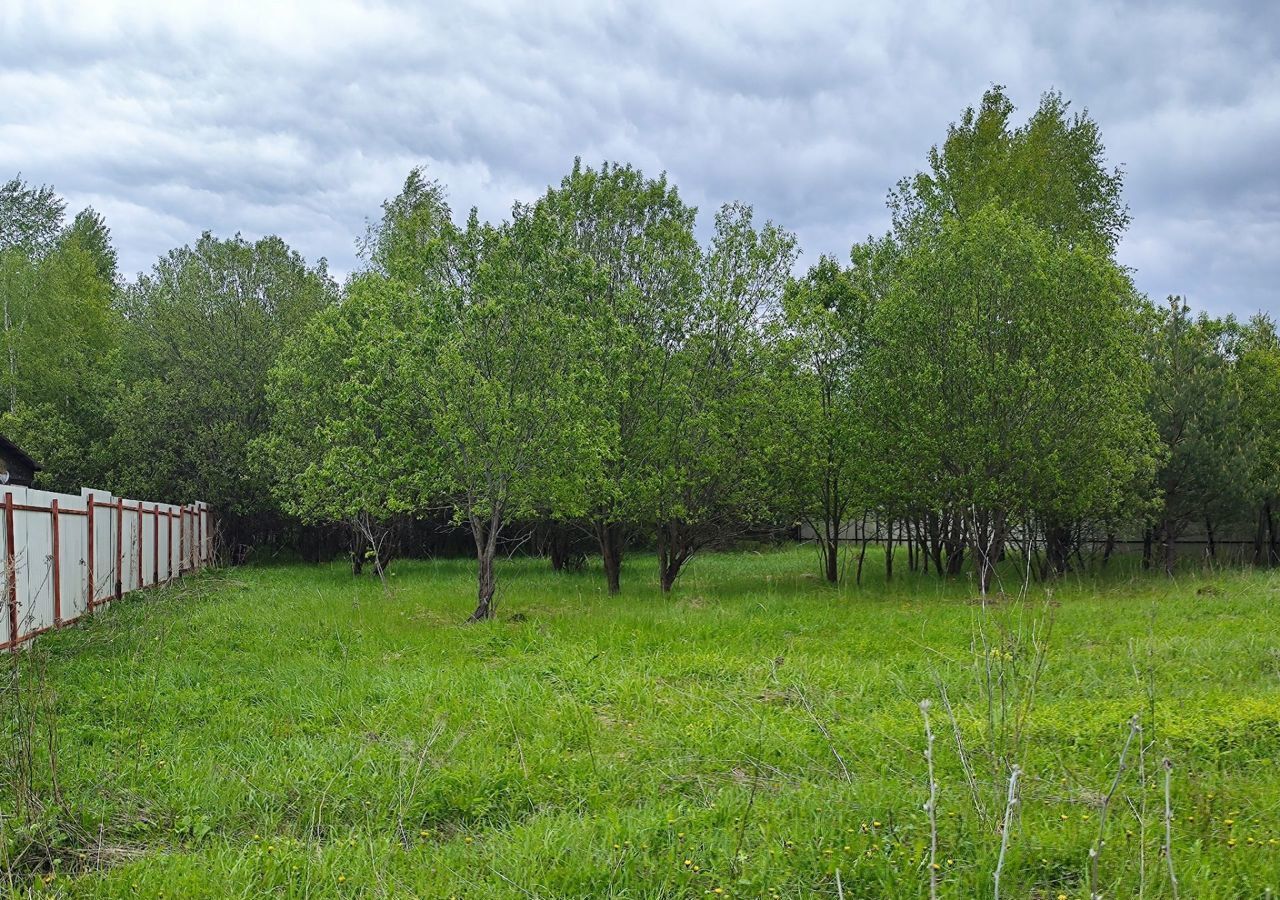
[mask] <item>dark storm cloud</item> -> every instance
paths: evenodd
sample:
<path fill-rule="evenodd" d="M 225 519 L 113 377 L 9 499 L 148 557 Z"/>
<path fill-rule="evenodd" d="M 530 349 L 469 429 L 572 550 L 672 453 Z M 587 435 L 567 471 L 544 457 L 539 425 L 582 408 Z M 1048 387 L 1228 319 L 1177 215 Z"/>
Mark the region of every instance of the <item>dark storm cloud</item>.
<path fill-rule="evenodd" d="M 1134 223 L 1120 253 L 1148 294 L 1186 293 L 1202 309 L 1280 312 L 1275 283 L 1280 271 L 1280 18 L 1267 5 L 1045 4 L 1014 14 L 1003 4 L 576 3 L 380 4 L 334 0 L 308 3 L 6 4 L 0 14 L 0 170 L 55 185 L 75 207 L 92 204 L 108 216 L 128 272 L 146 268 L 160 254 L 210 228 L 218 233 L 278 233 L 310 258 L 326 255 L 339 273 L 355 266 L 354 239 L 415 163 L 446 183 L 458 211 L 475 204 L 487 218 L 504 216 L 513 200 L 530 200 L 566 172 L 575 155 L 631 161 L 648 171 L 666 170 L 708 221 L 718 204 L 739 199 L 799 233 L 808 261 L 825 252 L 845 258 L 851 242 L 886 228 L 885 194 L 897 179 L 920 168 L 930 147 L 990 83 L 1002 83 L 1025 112 L 1051 87 L 1098 118 L 1112 162 L 1124 166 Z"/>

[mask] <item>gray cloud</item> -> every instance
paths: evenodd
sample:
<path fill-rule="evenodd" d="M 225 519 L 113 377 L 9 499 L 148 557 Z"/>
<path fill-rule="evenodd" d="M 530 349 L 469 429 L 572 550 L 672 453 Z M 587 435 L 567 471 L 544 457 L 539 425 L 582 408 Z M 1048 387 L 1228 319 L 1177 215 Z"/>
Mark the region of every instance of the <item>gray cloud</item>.
<path fill-rule="evenodd" d="M 466 5 L 355 2 L 17 3 L 0 8 L 0 170 L 55 185 L 74 208 L 92 204 L 108 217 L 128 272 L 206 230 L 280 235 L 311 259 L 326 255 L 339 273 L 355 265 L 354 240 L 413 164 L 422 164 L 448 185 L 453 205 L 496 219 L 559 179 L 574 158 L 628 160 L 650 171 L 666 170 L 709 222 L 712 208 L 738 198 L 798 233 L 808 261 L 825 252 L 845 257 L 850 243 L 887 227 L 884 195 L 897 179 L 916 170 L 952 121 L 992 83 L 1002 83 L 1027 111 L 1052 87 L 1097 117 L 1112 161 L 1124 166 L 1134 223 L 1120 253 L 1148 294 L 1186 293 L 1198 307 L 1218 312 L 1280 311 L 1280 167 L 1280 20 L 1268 4 L 1114 3 L 1021 5 L 1019 13 L 996 3 L 881 4 L 484 2 Z"/>

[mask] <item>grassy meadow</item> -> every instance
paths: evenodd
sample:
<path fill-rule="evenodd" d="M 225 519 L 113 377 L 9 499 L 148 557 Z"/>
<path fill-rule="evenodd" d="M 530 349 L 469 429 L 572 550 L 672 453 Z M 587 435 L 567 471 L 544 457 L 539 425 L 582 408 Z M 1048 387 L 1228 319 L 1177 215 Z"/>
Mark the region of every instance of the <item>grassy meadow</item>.
<path fill-rule="evenodd" d="M 1280 887 L 1280 572 L 1192 571 L 1174 580 L 1122 571 L 979 602 L 965 580 L 948 583 L 903 573 L 887 586 L 874 557 L 862 588 L 824 586 L 811 548 L 697 557 L 670 598 L 659 595 L 653 557 L 629 558 L 621 597 L 607 597 L 598 571 L 555 576 L 544 561 L 518 558 L 501 564 L 498 621 L 463 625 L 474 604 L 474 564 L 465 560 L 397 562 L 386 593 L 371 576 L 355 580 L 344 566 L 266 565 L 214 572 L 128 599 L 3 661 L 2 890 L 19 897 L 404 897 L 477 898 L 929 897 L 932 873 L 938 897 L 992 896 L 998 867 L 1001 897 L 1072 897 L 1174 897 L 1164 846 L 1168 839 L 1180 897 L 1263 897 Z M 928 698 L 937 787 L 936 826 L 930 824 L 927 742 L 920 701 Z M 1012 764 L 1021 768 L 1015 805 L 1006 804 Z M 1167 756 L 1171 821 L 1164 825 Z"/>

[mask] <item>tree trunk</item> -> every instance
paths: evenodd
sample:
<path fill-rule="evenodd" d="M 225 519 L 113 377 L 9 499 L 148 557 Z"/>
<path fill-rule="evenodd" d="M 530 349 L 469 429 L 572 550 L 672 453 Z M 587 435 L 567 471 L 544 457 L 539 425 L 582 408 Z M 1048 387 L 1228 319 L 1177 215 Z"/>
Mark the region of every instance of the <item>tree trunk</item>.
<path fill-rule="evenodd" d="M 966 528 L 963 515 L 958 512 L 954 512 L 949 515 L 949 522 L 943 543 L 946 551 L 947 559 L 946 571 L 949 576 L 958 576 L 963 569 L 965 556 Z"/>
<path fill-rule="evenodd" d="M 1161 544 L 1162 548 L 1165 574 L 1171 577 L 1174 573 L 1176 558 L 1176 551 L 1172 523 L 1166 516 L 1162 526 Z"/>
<path fill-rule="evenodd" d="M 932 561 L 935 574 L 941 576 L 944 570 L 942 562 L 943 550 L 941 516 L 934 512 L 928 512 L 925 517 L 925 521 L 927 532 L 927 559 Z M 928 561 L 923 568 L 928 572 Z"/>
<path fill-rule="evenodd" d="M 495 600 L 496 582 L 495 563 L 500 519 L 495 514 L 487 524 L 473 519 L 472 528 L 476 546 L 478 568 L 477 595 L 477 606 L 467 622 L 476 622 L 491 619 L 496 615 L 496 604 Z"/>
<path fill-rule="evenodd" d="M 683 537 L 678 523 L 669 523 L 660 527 L 658 539 L 660 588 L 664 594 L 670 593 L 683 565 L 691 555 L 691 551 Z"/>
<path fill-rule="evenodd" d="M 496 581 L 494 569 L 494 553 L 483 551 L 478 554 L 478 602 L 476 608 L 467 621 L 474 622 L 481 621 L 493 618 L 496 612 L 496 605 L 493 601 L 496 585 Z"/>
<path fill-rule="evenodd" d="M 1211 560 L 1216 561 L 1216 538 L 1212 518 L 1206 517 L 1205 522 L 1207 542 L 1208 542 L 1208 555 Z"/>
<path fill-rule="evenodd" d="M 1154 560 L 1153 547 L 1154 539 L 1152 526 L 1149 526 L 1144 529 L 1143 538 L 1143 544 L 1142 567 L 1145 571 L 1151 569 Z"/>
<path fill-rule="evenodd" d="M 1042 576 L 1042 580 L 1048 580 L 1050 576 L 1060 576 L 1066 574 L 1070 569 L 1071 543 L 1071 531 L 1068 527 L 1055 523 L 1045 525 L 1045 536 L 1046 556 Z"/>
<path fill-rule="evenodd" d="M 1267 527 L 1266 506 L 1265 502 L 1259 507 L 1253 544 L 1253 564 L 1260 567 L 1266 562 L 1269 555 L 1266 549 Z"/>
<path fill-rule="evenodd" d="M 839 551 L 838 540 L 834 540 L 829 537 L 822 542 L 825 572 L 825 579 L 832 584 L 839 582 L 839 572 L 838 568 L 839 558 Z"/>
<path fill-rule="evenodd" d="M 863 568 L 868 542 L 868 537 L 866 527 L 866 514 L 864 511 L 861 521 L 860 547 L 855 580 L 856 585 L 860 586 Z"/>
<path fill-rule="evenodd" d="M 670 558 L 660 561 L 660 583 L 661 589 L 664 594 L 669 594 L 673 589 L 675 581 L 679 573 L 679 564 Z"/>
<path fill-rule="evenodd" d="M 973 514 L 973 520 L 970 524 L 970 548 L 973 559 L 974 570 L 980 593 L 985 596 L 989 590 L 995 573 L 998 549 L 1004 543 L 1005 515 L 996 509 Z"/>
<path fill-rule="evenodd" d="M 622 527 L 618 524 L 609 522 L 596 522 L 593 529 L 599 546 L 609 594 L 615 595 L 620 593 L 620 575 L 623 553 Z"/>
<path fill-rule="evenodd" d="M 885 546 L 885 577 L 886 583 L 891 582 L 893 574 L 894 542 L 894 527 L 895 521 L 893 517 L 889 517 L 886 523 Z"/>
<path fill-rule="evenodd" d="M 1280 565 L 1280 535 L 1277 528 L 1277 518 L 1271 500 L 1267 500 L 1264 507 L 1269 529 L 1269 540 L 1268 544 L 1269 554 L 1269 564 L 1273 566 Z"/>
<path fill-rule="evenodd" d="M 904 524 L 909 572 L 915 573 L 917 567 L 915 533 L 915 527 L 912 519 L 908 518 Z"/>
<path fill-rule="evenodd" d="M 1107 531 L 1102 562 L 1102 568 L 1105 569 L 1108 565 L 1110 559 L 1116 547 L 1116 537 L 1113 531 Z"/>
<path fill-rule="evenodd" d="M 553 572 L 559 573 L 564 571 L 569 551 L 569 538 L 564 527 L 556 522 L 550 526 L 550 531 L 547 542 L 547 551 Z"/>
<path fill-rule="evenodd" d="M 362 512 L 353 517 L 352 526 L 356 534 L 353 540 L 354 547 L 353 560 L 358 561 L 355 574 L 361 574 L 364 559 L 371 559 L 377 576 L 384 590 L 388 588 L 386 576 L 386 564 L 388 560 L 390 537 L 387 529 L 377 528 L 367 512 Z"/>

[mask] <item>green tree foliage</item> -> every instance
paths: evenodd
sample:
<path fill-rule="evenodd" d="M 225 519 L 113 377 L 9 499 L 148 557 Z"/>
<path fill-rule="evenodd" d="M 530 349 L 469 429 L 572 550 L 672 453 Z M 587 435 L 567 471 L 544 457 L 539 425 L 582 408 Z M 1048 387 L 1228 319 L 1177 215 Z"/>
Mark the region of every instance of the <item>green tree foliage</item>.
<path fill-rule="evenodd" d="M 440 187 L 415 169 L 401 194 L 385 204 L 383 221 L 371 228 L 365 247 L 369 270 L 351 282 L 341 303 L 321 313 L 282 354 L 271 378 L 272 434 L 264 443 L 276 473 L 277 492 L 289 510 L 309 520 L 352 520 L 376 543 L 373 526 L 395 512 L 418 514 L 444 507 L 474 538 L 478 567 L 476 620 L 491 617 L 496 609 L 496 560 L 506 528 L 514 521 L 542 516 L 581 516 L 604 444 L 602 419 L 590 401 L 601 393 L 592 318 L 584 316 L 589 298 L 601 290 L 601 280 L 561 222 L 538 207 L 517 207 L 511 222 L 497 227 L 480 223 L 473 212 L 465 228 L 454 225 Z"/>
<path fill-rule="evenodd" d="M 107 424 L 102 409 L 114 385 L 120 319 L 113 305 L 116 294 L 115 254 L 107 227 L 92 209 L 81 212 L 69 227 L 63 224 L 64 202 L 48 187 L 32 188 L 15 178 L 0 188 L 0 343 L 0 399 L 0 430 L 39 460 L 46 467 L 39 477 L 41 486 L 76 492 L 82 484 L 98 482 L 104 476 Z"/>
<path fill-rule="evenodd" d="M 62 232 L 65 203 L 49 185 L 34 187 L 28 184 L 19 175 L 0 185 L 0 253 L 16 252 L 25 257 L 38 259 L 53 250 Z"/>
<path fill-rule="evenodd" d="M 1225 530 L 1254 533 L 1253 559 L 1259 564 L 1277 562 L 1277 442 L 1280 435 L 1280 355 L 1273 323 L 1262 315 L 1243 325 L 1232 317 L 1220 319 L 1192 313 L 1184 298 L 1171 297 L 1163 308 L 1150 310 L 1149 347 L 1155 378 L 1148 405 L 1165 451 L 1157 479 L 1160 503 L 1145 536 L 1147 565 L 1151 565 L 1158 546 L 1164 570 L 1172 574 L 1176 559 L 1176 541 L 1192 529 L 1204 531 L 1209 556 L 1217 557 L 1218 535 Z"/>
<path fill-rule="evenodd" d="M 1086 112 L 1072 114 L 1068 103 L 1055 91 L 1043 95 L 1037 109 L 1023 126 L 1010 127 L 1015 107 L 1000 85 L 986 91 L 978 108 L 967 108 L 959 122 L 950 126 L 944 143 L 929 152 L 929 170 L 901 181 L 889 200 L 899 238 L 941 229 L 947 217 L 967 218 L 991 204 L 1013 211 L 1037 227 L 1070 244 L 1088 243 L 1105 256 L 1111 256 L 1131 217 L 1122 199 L 1123 179 L 1120 170 L 1107 168 L 1099 128 Z"/>
<path fill-rule="evenodd" d="M 273 489 L 282 508 L 305 523 L 345 522 L 355 533 L 358 544 L 371 550 L 380 575 L 386 535 L 395 515 L 418 511 L 431 500 L 414 495 L 413 481 L 435 439 L 420 394 L 421 359 L 435 356 L 431 342 L 437 334 L 428 297 L 438 297 L 446 285 L 462 283 L 469 258 L 463 234 L 453 223 L 443 187 L 416 167 L 410 172 L 400 193 L 383 204 L 383 217 L 369 227 L 359 247 L 367 267 L 347 284 L 339 302 L 322 310 L 285 344 L 269 377 L 267 396 L 272 426 L 257 444 L 271 473 Z M 357 550 L 354 563 L 359 571 L 363 555 Z"/>
<path fill-rule="evenodd" d="M 597 171 L 576 160 L 571 172 L 539 201 L 539 206 L 570 233 L 574 249 L 592 263 L 599 276 L 598 288 L 585 297 L 583 314 L 592 320 L 595 345 L 587 349 L 592 362 L 607 374 L 589 401 L 607 425 L 607 441 L 597 473 L 591 482 L 586 519 L 599 547 L 610 592 L 617 593 L 628 532 L 652 506 L 660 435 L 674 406 L 669 401 L 675 367 L 674 357 L 697 290 L 699 249 L 693 234 L 695 210 L 685 204 L 664 177 L 647 178 L 634 167 L 605 163 Z"/>
<path fill-rule="evenodd" d="M 835 259 L 823 256 L 802 278 L 792 280 L 786 288 L 770 344 L 780 370 L 773 376 L 775 424 L 786 431 L 775 473 L 778 489 L 790 489 L 795 510 L 816 535 L 825 579 L 833 583 L 840 579 L 841 545 L 850 520 L 873 506 L 879 494 L 878 460 L 875 445 L 877 435 L 868 412 L 868 323 L 875 299 L 851 270 L 844 270 Z"/>
<path fill-rule="evenodd" d="M 251 242 L 239 236 L 224 241 L 206 233 L 194 244 L 171 251 L 127 290 L 123 303 L 125 313 L 123 385 L 111 411 L 115 429 L 111 445 L 113 487 L 117 492 L 182 501 L 205 500 L 214 506 L 233 551 L 276 513 L 267 471 L 250 447 L 267 428 L 266 377 L 286 339 L 334 301 L 336 290 L 323 261 L 311 267 L 276 236 Z"/>
<path fill-rule="evenodd" d="M 489 618 L 496 612 L 494 563 L 505 528 L 513 521 L 539 515 L 561 518 L 581 516 L 586 512 L 587 484 L 597 471 L 603 428 L 590 399 L 600 392 L 601 369 L 593 364 L 591 322 L 580 318 L 585 296 L 600 287 L 591 268 L 577 254 L 559 223 L 535 209 L 518 209 L 512 224 L 495 228 L 471 223 L 465 236 L 477 265 L 460 284 L 447 286 L 434 302 L 432 322 L 437 338 L 434 357 L 422 356 L 421 394 L 435 440 L 427 447 L 417 489 L 422 497 L 440 497 L 453 508 L 455 519 L 468 527 L 475 541 L 478 565 L 478 601 L 472 620 Z"/>
<path fill-rule="evenodd" d="M 1253 552 L 1253 563 L 1258 564 L 1280 565 L 1280 342 L 1274 320 L 1260 313 L 1247 324 L 1241 339 L 1236 363 L 1240 402 L 1239 412 L 1243 449 L 1241 454 L 1248 501 L 1256 511 Z"/>
<path fill-rule="evenodd" d="M 780 498 L 774 488 L 774 463 L 783 457 L 787 434 L 772 421 L 773 387 L 770 383 L 766 338 L 779 307 L 797 252 L 794 236 L 769 222 L 757 230 L 751 207 L 731 203 L 717 213 L 714 234 L 700 265 L 701 285 L 673 350 L 670 375 L 658 402 L 666 407 L 657 431 L 652 480 L 655 488 L 647 519 L 657 530 L 660 586 L 669 592 L 685 563 L 700 550 L 732 538 L 754 523 L 770 521 Z"/>
<path fill-rule="evenodd" d="M 409 392 L 422 337 L 430 332 L 423 309 L 397 281 L 367 273 L 349 283 L 340 302 L 319 311 L 304 329 L 287 341 L 271 371 L 266 392 L 272 427 L 255 444 L 272 476 L 272 487 L 282 510 L 309 525 L 344 521 L 354 532 L 357 547 L 371 549 L 377 573 L 382 576 L 388 532 L 396 512 L 413 510 L 407 489 L 422 448 L 433 440 L 416 399 Z M 358 572 L 363 562 L 359 548 L 354 560 Z"/>
<path fill-rule="evenodd" d="M 1015 214 L 991 204 L 970 217 L 949 219 L 905 254 L 894 288 L 875 313 L 875 367 L 887 386 L 876 392 L 897 458 L 922 475 L 911 500 L 919 508 L 960 511 L 979 587 L 984 591 L 1014 525 L 1029 530 L 1035 522 L 1060 522 L 1113 514 L 1128 496 L 1127 488 L 1150 462 L 1150 430 L 1142 410 L 1143 373 L 1131 291 L 1123 273 L 1087 250 L 1066 245 Z"/>
<path fill-rule="evenodd" d="M 873 324 L 879 357 L 878 418 L 900 464 L 893 483 L 908 489 L 927 526 L 933 560 L 940 568 L 942 544 L 956 562 L 966 542 L 982 591 L 1016 527 L 1029 553 L 1031 535 L 1044 531 L 1050 570 L 1066 568 L 1074 525 L 1088 518 L 1111 520 L 1121 516 L 1153 465 L 1151 427 L 1141 407 L 1147 381 L 1139 337 L 1136 297 L 1127 277 L 1111 257 L 1127 221 L 1119 172 L 1106 167 L 1096 125 L 1084 114 L 1070 116 L 1061 96 L 1047 93 L 1026 126 L 1010 128 L 1013 106 L 1000 88 L 994 88 L 950 130 L 944 144 L 930 153 L 930 170 L 900 183 L 891 198 L 899 260 L 886 301 L 878 305 Z"/>
<path fill-rule="evenodd" d="M 756 529 L 807 523 L 818 536 L 824 577 L 837 581 L 850 523 L 873 521 L 890 578 L 896 547 L 905 543 L 909 566 L 958 576 L 970 561 L 979 589 L 989 590 L 999 559 L 1016 555 L 1023 576 L 1051 577 L 1085 561 L 1085 548 L 1105 536 L 1104 562 L 1120 534 L 1145 529 L 1147 561 L 1173 571 L 1176 542 L 1203 529 L 1211 557 L 1226 533 L 1251 535 L 1254 563 L 1280 564 L 1280 343 L 1272 320 L 1196 317 L 1181 299 L 1159 307 L 1139 297 L 1114 252 L 1129 222 L 1121 171 L 1108 165 L 1097 122 L 1050 92 L 1021 124 L 1004 89 L 993 87 L 949 129 L 921 172 L 900 181 L 889 197 L 892 231 L 854 245 L 847 266 L 825 256 L 798 277 L 796 238 L 737 203 L 720 209 L 706 247 L 695 238 L 695 213 L 665 176 L 653 178 L 626 164 L 575 165 L 557 185 L 498 224 L 455 220 L 442 185 L 415 168 L 358 243 L 364 267 L 339 292 L 322 261 L 310 266 L 278 238 L 217 240 L 209 234 L 164 256 L 132 285 L 122 283 L 107 223 L 89 208 L 67 221 L 65 204 L 52 189 L 14 178 L 0 186 L 0 429 L 46 463 L 43 484 L 72 491 L 87 483 L 138 496 L 212 502 L 236 551 L 287 525 L 346 522 L 382 568 L 384 536 L 410 519 L 447 518 L 472 537 L 478 562 L 476 620 L 495 615 L 497 554 L 535 528 L 589 533 L 598 545 L 609 590 L 616 593 L 629 540 L 656 541 L 661 588 L 670 591 L 691 556 Z"/>

